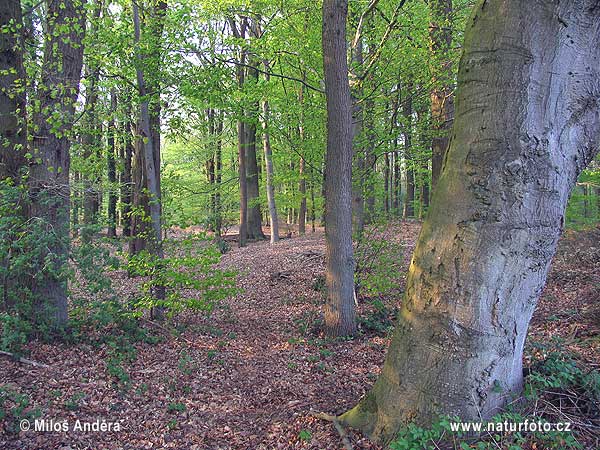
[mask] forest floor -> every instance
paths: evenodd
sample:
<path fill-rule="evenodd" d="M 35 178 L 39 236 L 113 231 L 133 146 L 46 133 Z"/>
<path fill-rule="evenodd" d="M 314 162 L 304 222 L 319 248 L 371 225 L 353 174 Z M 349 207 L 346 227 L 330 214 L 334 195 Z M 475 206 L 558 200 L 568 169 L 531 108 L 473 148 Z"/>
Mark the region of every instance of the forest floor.
<path fill-rule="evenodd" d="M 322 338 L 317 326 L 322 310 L 322 294 L 317 288 L 324 269 L 324 236 L 319 232 L 285 239 L 273 247 L 267 242 L 252 243 L 243 249 L 231 248 L 219 264 L 239 270 L 239 285 L 244 292 L 228 300 L 209 317 L 191 313 L 178 318 L 173 328 L 156 329 L 165 338 L 159 343 L 135 342 L 136 358 L 123 366 L 128 387 L 115 387 L 114 380 L 119 374 L 109 346 L 30 343 L 28 358 L 49 365 L 46 369 L 0 357 L 0 386 L 29 397 L 28 409 L 39 408 L 41 418 L 69 424 L 69 432 L 24 431 L 18 434 L 0 433 L 0 449 L 138 449 L 163 448 L 186 449 L 342 449 L 342 441 L 332 424 L 312 417 L 311 410 L 338 414 L 353 406 L 377 379 L 389 341 L 389 334 L 373 331 L 364 320 L 360 337 L 338 342 Z M 578 353 L 590 367 L 598 367 L 600 360 L 600 230 L 565 233 L 545 290 L 532 323 L 530 339 L 549 343 L 552 337 L 562 336 L 565 347 Z M 420 226 L 417 222 L 396 223 L 388 235 L 403 248 L 405 272 Z M 121 430 L 108 432 L 73 431 L 75 420 L 119 422 Z M 357 433 L 348 432 L 355 449 L 379 448 Z M 124 295 L 134 287 L 123 271 L 112 274 Z M 366 319 L 376 317 L 372 301 L 360 303 L 359 315 Z M 391 315 L 399 301 L 399 295 L 382 300 Z M 404 279 L 403 273 L 398 280 L 401 289 Z"/>

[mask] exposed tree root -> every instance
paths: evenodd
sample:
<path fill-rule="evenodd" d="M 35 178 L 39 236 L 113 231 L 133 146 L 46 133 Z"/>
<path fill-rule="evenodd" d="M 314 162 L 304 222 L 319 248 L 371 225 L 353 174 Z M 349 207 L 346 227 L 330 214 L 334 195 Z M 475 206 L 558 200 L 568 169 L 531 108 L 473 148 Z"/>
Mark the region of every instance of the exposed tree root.
<path fill-rule="evenodd" d="M 313 412 L 312 415 L 316 418 L 327 421 L 332 422 L 339 434 L 346 450 L 353 450 L 353 447 L 344 428 L 339 421 L 337 416 L 335 416 L 320 412 Z"/>

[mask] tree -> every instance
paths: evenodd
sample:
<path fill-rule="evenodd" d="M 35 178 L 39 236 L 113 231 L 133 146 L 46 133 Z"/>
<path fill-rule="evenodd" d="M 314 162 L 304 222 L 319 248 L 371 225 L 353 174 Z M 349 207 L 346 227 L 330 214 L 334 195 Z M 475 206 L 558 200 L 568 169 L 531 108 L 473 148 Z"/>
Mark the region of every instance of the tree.
<path fill-rule="evenodd" d="M 486 420 L 499 411 L 523 387 L 522 352 L 530 318 L 542 290 L 561 231 L 569 193 L 581 171 L 597 152 L 600 135 L 599 95 L 600 75 L 600 6 L 597 0 L 574 0 L 558 2 L 531 2 L 527 0 L 481 0 L 474 11 L 465 36 L 464 53 L 460 62 L 455 120 L 451 143 L 428 217 L 425 221 L 410 265 L 404 302 L 380 378 L 358 405 L 340 417 L 343 423 L 361 429 L 377 440 L 388 441 L 407 420 L 426 425 L 441 415 L 458 415 L 463 420 Z"/>
<path fill-rule="evenodd" d="M 23 63 L 22 34 L 22 16 L 20 0 L 7 0 L 0 5 L 0 181 L 8 177 L 18 182 L 21 170 L 26 164 L 25 153 L 26 143 L 25 74 Z"/>
<path fill-rule="evenodd" d="M 75 109 L 79 88 L 83 59 L 83 40 L 86 19 L 84 3 L 77 0 L 51 0 L 47 3 L 46 22 L 47 37 L 45 41 L 41 80 L 37 92 L 39 107 L 35 116 L 35 135 L 33 141 L 33 163 L 30 168 L 30 186 L 32 201 L 31 216 L 44 222 L 51 239 L 47 247 L 47 254 L 42 258 L 44 267 L 33 280 L 32 293 L 39 303 L 38 312 L 42 318 L 46 314 L 55 325 L 63 325 L 68 317 L 65 273 L 69 247 L 70 187 L 69 183 L 70 161 L 70 134 L 73 126 Z"/>
<path fill-rule="evenodd" d="M 275 199 L 275 193 L 273 180 L 274 174 L 272 155 L 272 151 L 270 141 L 270 137 L 268 128 L 269 124 L 269 104 L 267 99 L 264 99 L 262 103 L 263 121 L 262 119 L 263 137 L 263 146 L 265 162 L 267 199 L 269 212 L 270 226 L 270 243 L 273 244 L 279 241 L 278 217 Z M 266 71 L 270 67 L 266 60 L 264 63 Z M 265 74 L 265 81 L 269 83 L 269 75 Z"/>
<path fill-rule="evenodd" d="M 325 213 L 327 301 L 325 307 L 325 327 L 328 334 L 334 336 L 353 335 L 356 331 L 356 325 L 354 303 L 354 268 L 352 238 L 352 119 L 350 93 L 346 55 L 346 22 L 348 5 L 347 0 L 323 0 L 323 57 L 327 111 L 327 148 L 325 168 Z"/>

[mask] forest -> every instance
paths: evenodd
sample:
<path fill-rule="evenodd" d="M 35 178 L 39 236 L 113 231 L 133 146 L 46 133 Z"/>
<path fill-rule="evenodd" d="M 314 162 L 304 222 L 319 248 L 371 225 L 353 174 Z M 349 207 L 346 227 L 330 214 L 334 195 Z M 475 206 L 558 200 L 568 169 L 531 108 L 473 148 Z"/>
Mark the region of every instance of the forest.
<path fill-rule="evenodd" d="M 490 449 L 600 449 L 600 1 L 589 0 L 0 0 L 0 449 Z"/>

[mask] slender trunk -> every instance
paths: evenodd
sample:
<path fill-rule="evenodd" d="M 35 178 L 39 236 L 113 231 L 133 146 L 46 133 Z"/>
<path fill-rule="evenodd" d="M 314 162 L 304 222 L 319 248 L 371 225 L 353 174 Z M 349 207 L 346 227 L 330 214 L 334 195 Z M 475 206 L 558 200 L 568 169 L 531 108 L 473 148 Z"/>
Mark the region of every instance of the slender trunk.
<path fill-rule="evenodd" d="M 305 166 L 305 160 L 302 156 L 299 163 L 299 192 L 301 197 L 298 215 L 298 226 L 299 234 L 302 235 L 306 233 L 306 224 L 307 206 L 306 189 Z"/>
<path fill-rule="evenodd" d="M 149 197 L 150 224 L 152 232 L 146 241 L 151 253 L 161 260 L 163 259 L 161 214 L 160 171 L 160 160 L 159 143 L 155 142 L 160 129 L 156 122 L 158 118 L 156 114 L 157 106 L 152 107 L 154 114 L 151 115 L 151 106 L 149 102 L 144 72 L 142 66 L 142 55 L 138 52 L 136 56 L 137 60 L 136 75 L 138 92 L 140 99 L 140 129 L 142 141 L 143 168 L 146 178 L 146 187 Z M 141 37 L 139 11 L 137 4 L 132 3 L 135 39 L 135 43 L 139 45 Z M 163 300 L 165 296 L 165 286 L 156 286 L 153 290 L 153 296 L 158 300 Z M 154 307 L 151 312 L 152 317 L 159 319 L 163 317 L 163 309 L 159 307 Z"/>
<path fill-rule="evenodd" d="M 600 62 L 600 10 L 597 0 L 554 2 L 533 8 L 529 0 L 481 0 L 475 9 L 466 33 L 458 80 L 457 108 L 452 140 L 428 216 L 423 225 L 411 263 L 402 308 L 380 378 L 358 406 L 340 417 L 342 423 L 360 429 L 381 442 L 391 439 L 408 420 L 426 426 L 441 416 L 459 416 L 462 421 L 486 421 L 521 392 L 523 379 L 522 356 L 528 325 L 542 289 L 562 230 L 568 195 L 583 168 L 594 158 L 600 138 L 600 117 L 598 113 L 598 92 L 588 87 L 598 86 L 600 79 Z M 556 18 L 568 18 L 568 24 Z M 575 73 L 579 83 L 572 82 Z"/>
<path fill-rule="evenodd" d="M 316 230 L 316 213 L 315 198 L 314 179 L 313 170 L 311 166 L 310 171 L 311 176 L 310 179 L 310 187 L 311 207 L 311 211 L 310 215 L 311 219 L 311 231 L 314 233 Z"/>
<path fill-rule="evenodd" d="M 217 135 L 215 161 L 216 169 L 215 167 L 216 175 L 215 198 L 215 235 L 220 238 L 222 233 L 222 217 L 221 194 L 222 170 L 222 149 L 223 117 L 223 113 L 219 110 L 217 121 L 216 131 Z"/>
<path fill-rule="evenodd" d="M 361 84 L 355 84 L 351 91 L 352 137 L 353 156 L 352 191 L 352 210 L 353 232 L 357 237 L 361 237 L 365 223 L 364 200 L 363 189 L 365 170 L 365 158 L 363 144 L 363 123 L 364 119 L 363 112 L 362 99 L 363 93 Z M 362 39 L 359 39 L 351 50 L 351 70 L 353 78 L 357 80 L 361 66 L 363 65 L 363 52 Z"/>
<path fill-rule="evenodd" d="M 323 0 L 323 27 L 322 34 L 327 110 L 327 144 L 325 178 L 326 279 L 327 291 L 327 301 L 324 309 L 326 333 L 331 336 L 352 335 L 356 333 L 356 323 L 354 299 L 354 267 L 352 237 L 352 125 L 351 103 L 346 55 L 346 22 L 348 6 L 347 0 Z"/>
<path fill-rule="evenodd" d="M 239 247 L 245 247 L 247 242 L 248 234 L 248 197 L 247 186 L 246 163 L 246 134 L 245 125 L 243 120 L 244 114 L 244 108 L 240 105 L 239 116 L 237 124 L 238 158 L 238 167 L 240 194 L 240 211 L 239 236 L 238 243 Z M 239 63 L 236 67 L 236 78 L 239 90 L 243 89 L 245 78 L 245 73 L 244 66 L 246 59 L 246 49 L 239 49 Z M 234 19 L 230 18 L 228 21 L 235 37 L 239 39 L 244 39 L 247 27 L 247 20 L 244 19 L 240 21 L 239 30 Z"/>
<path fill-rule="evenodd" d="M 385 157 L 384 180 L 384 210 L 387 216 L 390 211 L 390 191 L 389 187 L 390 175 L 390 155 L 387 151 L 384 156 Z"/>
<path fill-rule="evenodd" d="M 133 123 L 125 123 L 122 130 L 123 140 L 122 138 L 123 158 L 123 171 L 121 175 L 121 202 L 122 208 L 121 213 L 123 228 L 123 236 L 131 236 L 131 224 L 132 220 L 130 212 L 131 212 L 132 198 L 132 162 L 134 151 L 132 136 Z"/>
<path fill-rule="evenodd" d="M 262 125 L 263 131 L 263 144 L 265 161 L 266 175 L 266 186 L 270 225 L 270 242 L 273 244 L 279 241 L 278 219 L 275 198 L 275 194 L 273 180 L 273 167 L 272 154 L 270 142 L 270 138 L 268 129 L 269 111 L 269 105 L 267 100 L 264 100 L 262 105 L 263 113 L 263 121 Z"/>
<path fill-rule="evenodd" d="M 414 167 L 415 163 L 412 148 L 412 131 L 413 127 L 412 122 L 413 111 L 411 98 L 407 95 L 407 99 L 403 102 L 402 110 L 405 124 L 403 134 L 405 150 L 406 172 L 406 186 L 407 188 L 403 211 L 403 219 L 414 217 L 415 191 L 415 174 Z"/>
<path fill-rule="evenodd" d="M 107 164 L 108 180 L 110 185 L 109 189 L 108 212 L 108 237 L 116 237 L 116 220 L 117 216 L 116 211 L 117 201 L 116 188 L 116 165 L 115 156 L 117 153 L 117 149 L 115 136 L 116 130 L 116 126 L 114 116 L 108 129 L 108 147 Z M 113 89 L 111 92 L 111 110 L 116 112 L 117 103 L 116 94 Z"/>
<path fill-rule="evenodd" d="M 71 130 L 73 125 L 76 102 L 79 90 L 83 58 L 83 47 L 82 43 L 85 27 L 85 4 L 72 0 L 52 0 L 47 3 L 46 36 L 40 86 L 40 111 L 35 118 L 36 134 L 33 143 L 34 164 L 30 167 L 30 182 L 32 201 L 31 216 L 46 224 L 48 234 L 51 238 L 47 247 L 48 253 L 42 256 L 40 263 L 43 267 L 34 278 L 32 289 L 33 295 L 37 300 L 37 318 L 47 317 L 56 326 L 64 325 L 68 318 L 66 267 L 69 250 L 70 187 L 69 183 Z M 51 118 L 61 116 L 61 123 L 57 125 Z"/>
<path fill-rule="evenodd" d="M 148 229 L 148 221 L 145 219 L 150 216 L 149 205 L 149 200 L 147 194 L 147 178 L 145 169 L 144 154 L 144 149 L 141 129 L 139 122 L 134 126 L 133 133 L 133 151 L 131 167 L 131 197 L 130 220 L 130 228 L 129 253 L 131 255 L 137 254 L 146 248 L 146 237 L 150 232 Z"/>
<path fill-rule="evenodd" d="M 215 121 L 215 111 L 210 108 L 207 111 L 207 115 L 209 131 L 208 157 L 206 164 L 207 180 L 209 184 L 210 195 L 209 214 L 209 231 L 216 232 L 216 217 L 217 213 L 216 208 L 216 173 L 215 152 L 214 148 L 216 141 L 215 136 L 216 132 Z"/>
<path fill-rule="evenodd" d="M 299 168 L 299 184 L 300 202 L 298 220 L 298 228 L 300 236 L 306 234 L 306 218 L 307 206 L 306 189 L 305 166 L 304 151 L 305 153 L 305 135 L 304 112 L 304 86 L 301 84 L 299 92 L 298 99 L 300 106 L 300 121 L 298 129 L 298 132 L 301 145 L 302 156 L 300 157 Z M 302 80 L 305 80 L 305 73 L 303 72 Z"/>

